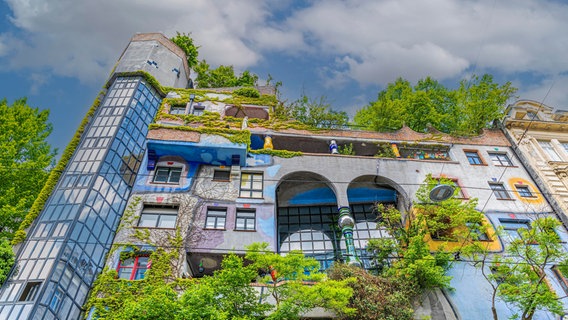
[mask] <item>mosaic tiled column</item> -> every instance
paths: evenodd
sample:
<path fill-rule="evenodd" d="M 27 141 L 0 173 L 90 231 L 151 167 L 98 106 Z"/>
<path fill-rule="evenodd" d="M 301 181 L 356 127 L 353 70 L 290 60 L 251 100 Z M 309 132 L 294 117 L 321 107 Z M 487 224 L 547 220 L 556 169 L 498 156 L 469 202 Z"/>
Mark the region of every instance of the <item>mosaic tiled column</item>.
<path fill-rule="evenodd" d="M 354 266 L 361 267 L 362 265 L 356 254 L 353 238 L 353 229 L 355 222 L 351 215 L 349 207 L 340 207 L 339 212 L 338 225 L 342 232 L 346 246 L 345 260 L 348 265 L 352 265 Z"/>

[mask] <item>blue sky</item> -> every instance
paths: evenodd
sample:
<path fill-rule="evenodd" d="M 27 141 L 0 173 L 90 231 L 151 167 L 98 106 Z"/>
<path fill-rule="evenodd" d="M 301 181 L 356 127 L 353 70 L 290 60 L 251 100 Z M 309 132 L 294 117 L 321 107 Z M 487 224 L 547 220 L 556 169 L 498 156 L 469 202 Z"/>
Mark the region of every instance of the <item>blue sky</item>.
<path fill-rule="evenodd" d="M 132 35 L 138 32 L 161 32 L 170 37 L 177 32 L 191 32 L 196 44 L 200 46 L 200 59 L 206 59 L 211 66 L 233 65 L 238 72 L 248 69 L 259 75 L 263 84 L 269 73 L 277 81 L 283 81 L 282 98 L 292 101 L 304 93 L 313 98 L 325 96 L 335 109 L 347 111 L 351 115 L 375 99 L 379 91 L 399 77 L 414 82 L 429 75 L 450 87 L 455 87 L 460 80 L 475 74 L 492 73 L 499 84 L 509 81 L 519 89 L 517 96 L 522 99 L 532 99 L 559 109 L 568 109 L 568 2 L 539 0 L 465 0 L 461 1 L 443 0 L 418 1 L 412 0 L 320 0 L 304 1 L 282 0 L 241 0 L 237 1 L 195 0 L 130 1 L 124 0 L 3 0 L 0 4 L 0 97 L 11 101 L 26 96 L 31 106 L 51 110 L 50 120 L 55 127 L 49 141 L 61 151 L 70 139 Z"/>

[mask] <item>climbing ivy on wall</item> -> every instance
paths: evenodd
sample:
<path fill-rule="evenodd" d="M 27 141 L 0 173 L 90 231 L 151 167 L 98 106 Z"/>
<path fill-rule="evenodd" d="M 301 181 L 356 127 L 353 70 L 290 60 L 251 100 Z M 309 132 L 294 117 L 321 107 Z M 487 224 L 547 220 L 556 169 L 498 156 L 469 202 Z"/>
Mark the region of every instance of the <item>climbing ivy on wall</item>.
<path fill-rule="evenodd" d="M 12 245 L 16 245 L 24 240 L 27 234 L 25 230 L 30 227 L 33 222 L 44 207 L 47 200 L 53 191 L 61 175 L 74 153 L 80 142 L 81 137 L 86 127 L 100 104 L 100 100 L 104 94 L 104 91 L 101 91 L 84 118 L 72 139 L 64 151 L 58 163 L 51 172 L 43 188 L 15 234 L 12 240 Z"/>

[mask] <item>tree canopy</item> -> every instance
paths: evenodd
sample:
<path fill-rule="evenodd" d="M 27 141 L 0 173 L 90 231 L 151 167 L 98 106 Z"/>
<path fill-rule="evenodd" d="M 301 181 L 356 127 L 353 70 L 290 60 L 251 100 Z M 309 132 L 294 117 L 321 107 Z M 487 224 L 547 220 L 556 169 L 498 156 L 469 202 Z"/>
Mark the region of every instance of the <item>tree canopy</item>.
<path fill-rule="evenodd" d="M 198 61 L 198 49 L 199 47 L 195 45 L 191 37 L 191 33 L 188 34 L 176 32 L 176 36 L 172 37 L 170 40 L 176 44 L 180 48 L 185 52 L 189 68 L 192 68 L 197 65 Z"/>
<path fill-rule="evenodd" d="M 354 118 L 355 124 L 369 130 L 380 131 L 390 131 L 397 130 L 406 125 L 416 131 L 425 132 L 433 128 L 445 133 L 456 135 L 478 135 L 483 128 L 491 126 L 493 120 L 498 119 L 503 115 L 504 106 L 507 101 L 517 91 L 510 82 L 500 85 L 494 82 L 491 75 L 486 74 L 480 77 L 475 75 L 469 80 L 462 80 L 456 90 L 449 89 L 430 77 L 420 80 L 413 86 L 406 80 L 400 78 L 379 93 L 377 99 L 357 112 Z"/>
<path fill-rule="evenodd" d="M 349 118 L 346 112 L 342 111 L 334 111 L 331 105 L 327 100 L 325 96 L 322 96 L 318 99 L 309 98 L 305 93 L 300 98 L 288 104 L 283 103 L 283 104 L 277 106 L 274 116 L 277 118 L 284 120 L 290 120 L 292 119 L 310 126 L 314 128 L 335 129 L 340 129 L 348 124 Z"/>
<path fill-rule="evenodd" d="M 132 281 L 117 279 L 117 270 L 107 270 L 97 278 L 86 308 L 96 307 L 93 316 L 108 319 L 213 319 L 217 320 L 234 319 L 300 319 L 302 314 L 315 307 L 321 307 L 341 315 L 351 315 L 355 310 L 347 305 L 353 291 L 348 285 L 352 278 L 337 280 L 328 279 L 324 273 L 319 272 L 319 264 L 315 259 L 306 257 L 299 251 L 290 252 L 287 256 L 281 256 L 268 250 L 267 243 L 255 243 L 248 247 L 245 258 L 232 253 L 225 256 L 219 269 L 211 276 L 189 279 L 171 279 L 171 260 L 177 258 L 177 252 L 159 249 L 150 255 L 152 266 L 146 273 L 143 280 Z M 259 291 L 250 283 L 255 283 L 265 289 Z"/>
<path fill-rule="evenodd" d="M 46 140 L 52 130 L 52 126 L 48 121 L 49 111 L 30 107 L 26 99 L 22 98 L 9 105 L 5 99 L 0 101 L 0 233 L 0 238 L 6 238 L 11 239 L 42 188 L 54 163 L 55 151 Z"/>
<path fill-rule="evenodd" d="M 246 70 L 238 76 L 236 76 L 234 71 L 233 66 L 229 66 L 221 65 L 215 69 L 211 69 L 206 60 L 202 60 L 193 68 L 197 73 L 196 83 L 199 88 L 214 88 L 225 87 L 248 86 L 256 86 L 258 81 L 258 76 Z"/>

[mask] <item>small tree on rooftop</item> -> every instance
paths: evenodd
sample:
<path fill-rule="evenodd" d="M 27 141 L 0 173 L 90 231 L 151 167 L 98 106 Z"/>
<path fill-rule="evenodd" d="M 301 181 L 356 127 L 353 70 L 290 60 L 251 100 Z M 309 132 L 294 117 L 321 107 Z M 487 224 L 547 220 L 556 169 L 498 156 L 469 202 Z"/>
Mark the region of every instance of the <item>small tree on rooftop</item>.
<path fill-rule="evenodd" d="M 172 37 L 170 40 L 176 44 L 180 48 L 185 52 L 189 68 L 193 68 L 197 65 L 198 61 L 198 51 L 199 47 L 194 44 L 193 38 L 191 38 L 191 33 L 185 34 L 187 33 L 182 33 L 176 32 L 176 36 Z"/>

